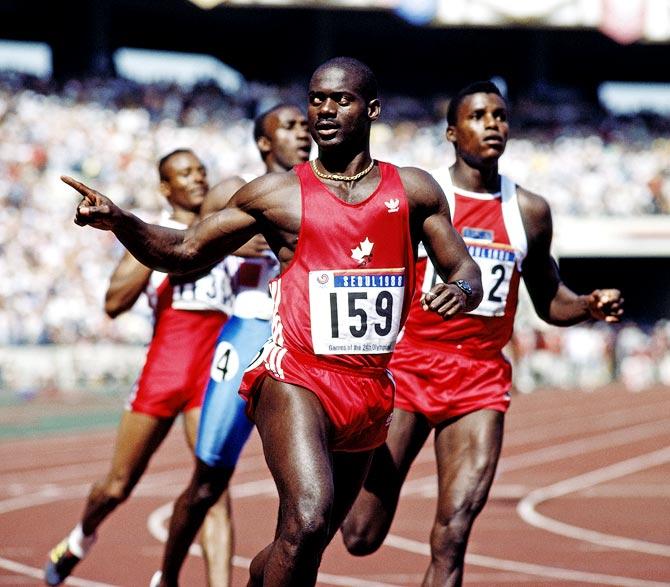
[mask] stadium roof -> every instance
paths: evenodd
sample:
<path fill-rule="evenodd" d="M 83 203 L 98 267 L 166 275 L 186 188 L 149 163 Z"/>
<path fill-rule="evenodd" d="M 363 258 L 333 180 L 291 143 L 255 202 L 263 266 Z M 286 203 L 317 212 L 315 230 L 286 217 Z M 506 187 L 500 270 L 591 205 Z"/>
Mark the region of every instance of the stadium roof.
<path fill-rule="evenodd" d="M 443 27 L 483 26 L 490 27 L 526 26 L 545 28 L 582 28 L 599 30 L 616 41 L 625 44 L 643 39 L 652 42 L 667 42 L 670 38 L 670 0 L 438 0 L 189 0 L 201 8 L 210 9 L 218 6 L 239 7 L 269 6 L 273 7 L 292 8 L 392 10 L 413 24 Z"/>
<path fill-rule="evenodd" d="M 667 65 L 670 61 L 670 43 L 637 42 L 625 45 L 615 42 L 593 27 L 571 28 L 558 22 L 559 16 L 568 23 L 569 7 L 581 6 L 584 15 L 595 5 L 620 5 L 616 0 L 563 0 L 551 15 L 555 24 L 547 24 L 540 13 L 518 12 L 535 6 L 535 0 L 448 0 L 450 19 L 459 15 L 463 24 L 446 26 L 417 26 L 408 21 L 408 7 L 441 8 L 443 0 L 388 0 L 379 3 L 357 2 L 355 13 L 348 9 L 353 0 L 338 0 L 303 2 L 293 0 L 283 4 L 239 4 L 242 0 L 230 0 L 205 11 L 188 0 L 72 0 L 66 12 L 60 4 L 46 0 L 0 2 L 0 38 L 47 43 L 52 50 L 54 75 L 61 79 L 84 75 L 108 75 L 114 72 L 114 52 L 122 47 L 210 55 L 241 73 L 245 79 L 279 84 L 305 83 L 315 66 L 336 55 L 352 55 L 368 63 L 378 75 L 382 91 L 422 96 L 430 93 L 445 94 L 473 80 L 498 76 L 508 81 L 511 95 L 541 85 L 581 87 L 594 98 L 599 84 L 605 80 L 667 82 Z M 670 19 L 670 0 L 647 0 L 644 6 L 654 9 L 656 27 L 661 31 Z M 493 15 L 506 25 L 483 25 Z M 624 0 L 628 6 L 638 6 L 646 0 Z M 41 18 L 34 18 L 38 5 Z"/>

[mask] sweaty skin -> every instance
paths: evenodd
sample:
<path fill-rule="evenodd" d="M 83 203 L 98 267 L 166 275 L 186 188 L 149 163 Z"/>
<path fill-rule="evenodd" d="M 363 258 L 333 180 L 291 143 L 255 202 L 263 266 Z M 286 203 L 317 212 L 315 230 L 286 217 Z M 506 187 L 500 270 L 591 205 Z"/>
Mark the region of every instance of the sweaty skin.
<path fill-rule="evenodd" d="M 486 502 L 501 451 L 505 412 L 494 409 L 473 409 L 436 423 L 418 411 L 407 411 L 397 407 L 401 394 L 427 394 L 427 389 L 401 389 L 401 372 L 395 371 L 397 385 L 396 406 L 386 443 L 375 451 L 365 483 L 342 527 L 345 546 L 354 555 L 367 555 L 378 549 L 389 531 L 406 475 L 430 433 L 434 430 L 438 480 L 438 494 L 435 518 L 430 536 L 431 559 L 422 583 L 422 587 L 457 586 L 462 584 L 465 553 L 472 525 Z M 527 255 L 522 264 L 522 275 L 538 315 L 550 324 L 566 326 L 588 319 L 618 322 L 623 312 L 623 299 L 617 289 L 596 290 L 589 295 L 578 295 L 562 283 L 555 260 L 551 256 L 552 223 L 549 206 L 543 198 L 517 186 L 519 209 L 528 244 Z M 504 151 L 509 131 L 506 104 L 501 96 L 486 91 L 465 94 L 457 106 L 455 120 L 449 122 L 446 136 L 456 150 L 456 163 L 450 168 L 451 182 L 455 188 L 483 194 L 494 194 L 502 190 L 497 161 Z M 467 380 L 467 366 L 459 370 L 452 388 L 435 390 L 425 405 L 441 405 L 440 391 L 449 392 L 449 409 L 455 409 L 461 396 L 472 391 L 468 386 L 473 381 L 494 387 L 484 376 L 484 360 L 467 356 L 463 363 L 478 371 Z M 426 354 L 435 355 L 436 350 L 427 346 L 422 358 L 418 349 L 412 356 L 413 360 L 427 362 Z M 453 367 L 453 359 L 450 355 L 433 369 Z M 500 352 L 494 361 L 507 366 Z M 460 318 L 463 324 L 476 318 L 467 316 Z M 421 381 L 430 386 L 430 372 Z M 441 383 L 441 373 L 435 373 L 432 379 Z M 498 317 L 485 318 L 492 325 Z"/>
<path fill-rule="evenodd" d="M 280 513 L 275 540 L 255 557 L 251 565 L 250 585 L 314 585 L 322 553 L 347 513 L 359 489 L 368 466 L 371 450 L 354 453 L 334 452 L 328 446 L 332 424 L 317 397 L 309 390 L 266 377 L 258 395 L 253 416 L 263 442 L 265 455 L 280 495 Z M 236 249 L 257 232 L 263 235 L 285 271 L 295 252 L 302 216 L 300 186 L 294 172 L 269 173 L 243 186 L 229 201 L 225 208 L 184 231 L 171 230 L 144 223 L 101 194 L 70 177 L 63 180 L 83 195 L 74 222 L 112 232 L 143 264 L 179 273 L 207 266 Z M 318 68 L 310 81 L 308 109 L 309 130 L 318 147 L 317 168 L 323 172 L 354 176 L 370 165 L 369 141 L 370 125 L 381 113 L 372 74 L 362 63 L 346 58 L 336 58 Z M 413 167 L 398 169 L 408 199 L 411 242 L 416 257 L 419 240 L 424 242 L 444 283 L 436 285 L 427 297 L 427 308 L 446 319 L 477 306 L 482 296 L 480 271 L 451 223 L 447 201 L 439 185 L 429 174 Z M 355 182 L 324 180 L 330 191 L 343 201 L 351 204 L 360 203 L 372 194 L 382 178 L 376 163 L 370 172 Z M 465 279 L 473 286 L 470 297 L 450 281 Z"/>

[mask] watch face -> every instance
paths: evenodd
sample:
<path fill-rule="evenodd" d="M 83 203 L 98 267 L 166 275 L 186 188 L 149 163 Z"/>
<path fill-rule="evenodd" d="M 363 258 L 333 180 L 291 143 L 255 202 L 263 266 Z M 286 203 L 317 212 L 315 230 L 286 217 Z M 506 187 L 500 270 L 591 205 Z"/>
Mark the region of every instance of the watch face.
<path fill-rule="evenodd" d="M 456 284 L 467 296 L 472 295 L 472 289 L 470 285 L 467 281 L 463 280 L 458 280 L 457 279 Z"/>

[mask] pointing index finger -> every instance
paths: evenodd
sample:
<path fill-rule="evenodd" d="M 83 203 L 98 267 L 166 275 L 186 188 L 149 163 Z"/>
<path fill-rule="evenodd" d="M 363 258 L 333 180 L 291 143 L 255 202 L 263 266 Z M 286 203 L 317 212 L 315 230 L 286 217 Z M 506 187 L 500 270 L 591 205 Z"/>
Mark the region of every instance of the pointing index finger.
<path fill-rule="evenodd" d="M 61 176 L 60 179 L 65 183 L 80 193 L 84 196 L 92 195 L 93 191 L 84 184 L 80 182 L 69 176 Z"/>

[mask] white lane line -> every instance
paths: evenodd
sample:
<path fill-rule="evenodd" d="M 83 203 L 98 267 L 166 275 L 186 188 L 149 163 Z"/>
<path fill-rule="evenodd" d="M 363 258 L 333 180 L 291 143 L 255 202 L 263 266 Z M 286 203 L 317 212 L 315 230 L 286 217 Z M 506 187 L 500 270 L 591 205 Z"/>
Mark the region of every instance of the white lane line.
<path fill-rule="evenodd" d="M 611 430 L 619 426 L 630 426 L 637 419 L 653 416 L 656 423 L 670 408 L 667 401 L 656 404 L 644 405 L 639 407 L 629 408 L 628 407 L 600 414 L 596 419 L 590 414 L 581 415 L 577 418 L 572 418 L 568 420 L 552 418 L 551 422 L 561 421 L 561 426 L 552 426 L 540 423 L 524 429 L 516 429 L 505 440 L 506 447 L 511 447 L 526 444 L 531 444 L 563 437 L 569 434 L 584 434 L 586 425 L 590 433 L 604 430 Z"/>
<path fill-rule="evenodd" d="M 23 509 L 81 496 L 85 495 L 85 491 L 89 486 L 80 486 L 65 488 L 55 487 L 46 487 L 36 492 L 7 499 L 0 501 L 0 514 L 4 514 L 10 512 Z"/>
<path fill-rule="evenodd" d="M 36 568 L 0 557 L 0 568 L 25 576 L 36 578 L 42 581 L 44 577 L 44 573 L 43 569 Z M 69 577 L 65 582 L 66 585 L 71 585 L 77 587 L 116 587 L 110 584 L 73 577 Z"/>
<path fill-rule="evenodd" d="M 162 543 L 166 542 L 168 534 L 167 525 L 167 520 L 171 515 L 173 507 L 173 503 L 169 502 L 153 511 L 148 517 L 147 522 L 147 527 L 151 535 L 157 540 Z M 319 572 L 318 577 L 318 581 L 323 584 L 345 587 L 400 587 L 393 584 L 365 580 L 361 578 L 330 574 Z M 251 559 L 234 555 L 232 560 L 233 566 L 244 569 L 248 569 L 251 562 Z M 196 556 L 202 557 L 202 550 L 200 545 L 193 543 L 189 550 L 189 554 Z M 262 487 L 258 486 L 263 491 Z"/>
<path fill-rule="evenodd" d="M 603 429 L 607 430 L 602 435 L 623 433 L 627 430 L 649 426 L 665 426 L 663 432 L 667 432 L 667 425 L 658 421 L 635 423 L 634 420 L 642 417 L 657 416 L 663 410 L 657 405 L 645 405 L 637 408 L 616 410 L 609 413 L 603 413 L 594 427 L 593 419 L 591 415 L 577 417 L 569 419 L 567 424 L 560 427 L 549 427 L 545 424 L 531 426 L 525 429 L 515 429 L 513 433 L 507 434 L 504 442 L 506 447 L 520 446 L 563 437 L 569 434 L 583 433 L 585 423 L 589 424 L 590 431 L 594 433 Z M 423 447 L 414 462 L 414 466 L 433 461 L 435 457 L 432 445 Z M 508 457 L 501 461 L 501 466 L 508 462 L 514 466 L 514 461 L 532 453 L 526 452 L 521 454 Z M 569 441 L 547 450 L 557 450 L 575 441 Z M 404 484 L 403 491 L 414 482 L 421 482 L 417 479 Z M 421 479 L 434 483 L 435 477 L 428 476 Z M 620 430 L 614 429 L 617 425 L 628 424 L 629 426 Z M 417 492 L 421 493 L 425 490 L 419 486 Z M 539 452 L 545 449 L 538 449 Z"/>
<path fill-rule="evenodd" d="M 536 511 L 536 506 L 546 501 L 588 488 L 598 484 L 670 462 L 670 446 L 648 453 L 573 477 L 531 492 L 517 504 L 517 513 L 526 523 L 553 533 L 602 546 L 644 553 L 659 556 L 670 557 L 670 545 L 655 543 L 603 533 L 564 523 L 543 515 Z"/>
<path fill-rule="evenodd" d="M 604 433 L 597 436 L 570 441 L 552 446 L 529 451 L 519 454 L 502 458 L 499 464 L 497 475 L 508 472 L 557 461 L 581 455 L 586 453 L 624 445 L 654 437 L 668 432 L 667 422 L 655 422 L 637 425 L 625 429 Z M 405 483 L 402 489 L 402 496 L 425 493 L 428 489 L 436 487 L 437 479 L 436 473 L 427 476 L 414 479 Z"/>
<path fill-rule="evenodd" d="M 514 471 L 532 466 L 565 459 L 583 454 L 587 451 L 591 452 L 629 444 L 668 433 L 668 426 L 666 421 L 640 424 L 623 429 L 604 433 L 598 435 L 566 442 L 556 445 L 542 448 L 507 457 L 500 462 L 500 472 Z"/>
<path fill-rule="evenodd" d="M 4 471 L 0 467 L 0 487 L 12 483 L 22 483 L 26 484 L 37 481 L 43 483 L 47 481 L 56 482 L 62 482 L 74 479 L 80 476 L 103 475 L 107 472 L 112 458 L 111 445 L 108 444 L 104 449 L 89 451 L 85 454 L 81 453 L 81 458 L 75 457 L 75 462 L 69 463 L 45 465 L 36 470 L 34 465 L 25 465 L 25 457 L 23 457 L 24 467 L 15 467 L 10 470 Z M 178 457 L 172 458 L 168 452 L 162 452 L 155 455 L 159 458 L 152 460 L 152 467 L 164 469 L 177 467 L 188 471 L 192 470 L 193 464 L 190 460 Z M 264 458 L 251 455 L 247 456 L 242 455 L 236 469 L 237 474 L 267 470 Z"/>
<path fill-rule="evenodd" d="M 625 587 L 668 587 L 667 583 L 658 582 L 594 573 L 509 560 L 474 554 L 466 554 L 465 562 L 477 566 L 512 572 L 581 583 L 587 583 L 601 585 L 611 585 Z M 430 548 L 428 544 L 394 535 L 390 533 L 385 540 L 384 545 L 408 552 L 430 556 Z"/>

